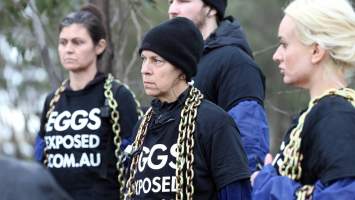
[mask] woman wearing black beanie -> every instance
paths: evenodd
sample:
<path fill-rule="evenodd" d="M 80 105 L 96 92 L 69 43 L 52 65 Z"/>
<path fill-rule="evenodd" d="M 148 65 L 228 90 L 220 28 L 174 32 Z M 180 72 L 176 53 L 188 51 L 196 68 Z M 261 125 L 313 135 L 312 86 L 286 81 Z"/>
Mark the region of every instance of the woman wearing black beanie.
<path fill-rule="evenodd" d="M 185 18 L 178 17 L 161 24 L 149 31 L 144 38 L 139 51 L 143 61 L 141 70 L 145 93 L 155 98 L 136 131 L 135 141 L 129 151 L 132 156 L 129 178 L 127 182 L 127 199 L 250 199 L 250 184 L 248 179 L 249 175 L 246 157 L 240 142 L 239 132 L 231 118 L 220 108 L 214 104 L 204 99 L 200 91 L 187 83 L 196 73 L 197 65 L 203 49 L 203 42 L 202 35 L 192 22 Z M 235 193 L 227 195 L 225 194 L 231 191 Z"/>

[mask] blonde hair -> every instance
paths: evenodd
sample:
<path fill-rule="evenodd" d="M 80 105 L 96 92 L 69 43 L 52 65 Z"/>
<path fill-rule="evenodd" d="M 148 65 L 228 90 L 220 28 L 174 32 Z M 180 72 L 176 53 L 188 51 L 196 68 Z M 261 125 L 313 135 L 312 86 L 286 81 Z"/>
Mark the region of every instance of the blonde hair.
<path fill-rule="evenodd" d="M 329 54 L 331 59 L 336 67 L 340 67 L 340 69 L 344 71 L 346 79 L 352 76 L 355 66 L 355 14 L 351 3 L 347 0 L 294 0 L 288 5 L 284 11 L 286 15 L 290 16 L 294 21 L 296 25 L 296 30 L 299 37 L 300 41 L 306 45 L 310 45 L 316 43 L 326 50 Z"/>

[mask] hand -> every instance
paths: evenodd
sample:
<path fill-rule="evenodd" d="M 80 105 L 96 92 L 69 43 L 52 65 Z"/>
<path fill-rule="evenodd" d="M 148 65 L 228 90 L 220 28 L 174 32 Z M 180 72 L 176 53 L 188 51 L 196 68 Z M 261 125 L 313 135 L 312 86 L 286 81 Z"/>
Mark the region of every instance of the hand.
<path fill-rule="evenodd" d="M 264 166 L 270 164 L 272 164 L 273 158 L 273 157 L 269 152 L 265 157 L 264 162 Z"/>
<path fill-rule="evenodd" d="M 265 156 L 264 162 L 264 166 L 272 163 L 273 159 L 272 155 L 269 153 Z M 252 187 L 254 185 L 254 181 L 257 176 L 258 175 L 260 171 L 256 171 L 251 175 L 250 179 Z"/>

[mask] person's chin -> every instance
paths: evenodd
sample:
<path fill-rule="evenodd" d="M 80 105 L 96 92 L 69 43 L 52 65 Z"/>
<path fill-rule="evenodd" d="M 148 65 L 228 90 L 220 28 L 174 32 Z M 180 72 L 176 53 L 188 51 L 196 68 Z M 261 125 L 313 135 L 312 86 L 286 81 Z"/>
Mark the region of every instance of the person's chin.
<path fill-rule="evenodd" d="M 283 82 L 284 84 L 293 86 L 295 84 L 289 79 L 284 77 L 283 80 Z"/>
<path fill-rule="evenodd" d="M 282 79 L 284 80 L 282 80 L 284 84 L 289 85 L 290 84 L 288 80 L 284 78 Z"/>
<path fill-rule="evenodd" d="M 66 64 L 62 67 L 65 67 L 63 68 L 69 71 L 76 71 L 80 69 L 78 68 L 81 68 L 76 65 Z"/>
<path fill-rule="evenodd" d="M 154 97 L 158 96 L 157 95 L 157 94 L 154 90 L 147 88 L 145 88 L 145 91 L 146 95 Z"/>
<path fill-rule="evenodd" d="M 88 71 L 90 69 L 86 67 L 82 67 L 74 66 L 76 67 L 72 67 L 68 69 L 67 70 L 73 73 L 83 73 Z"/>

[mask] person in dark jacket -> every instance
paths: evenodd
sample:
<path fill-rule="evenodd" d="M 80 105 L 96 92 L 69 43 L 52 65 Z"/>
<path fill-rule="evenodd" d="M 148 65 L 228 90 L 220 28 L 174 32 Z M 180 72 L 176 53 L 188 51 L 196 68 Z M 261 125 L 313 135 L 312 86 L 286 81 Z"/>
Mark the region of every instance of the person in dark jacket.
<path fill-rule="evenodd" d="M 294 0 L 285 8 L 285 15 L 280 24 L 278 34 L 280 44 L 273 56 L 274 61 L 277 62 L 285 84 L 302 88 L 307 90 L 310 96 L 310 101 L 307 108 L 302 111 L 293 121 L 280 147 L 280 151 L 272 162 L 272 156 L 267 156 L 266 166 L 259 172 L 253 173 L 253 200 L 290 200 L 294 199 L 301 200 L 307 199 L 320 200 L 355 200 L 355 158 L 354 154 L 355 138 L 355 91 L 347 87 L 354 71 L 355 65 L 355 53 L 354 49 L 355 35 L 355 13 L 350 2 L 346 0 Z"/>
<path fill-rule="evenodd" d="M 132 130 L 138 119 L 138 110 L 133 94 L 123 85 L 114 80 L 113 75 L 106 75 L 100 72 L 97 67 L 97 62 L 101 57 L 106 47 L 106 35 L 100 11 L 94 5 L 87 5 L 79 11 L 68 14 L 62 21 L 59 28 L 59 38 L 58 47 L 60 62 L 69 73 L 69 79 L 63 83 L 56 91 L 47 96 L 42 113 L 40 133 L 36 144 L 37 154 L 37 159 L 44 162 L 61 186 L 76 200 L 104 200 L 123 199 L 123 193 L 125 182 L 124 156 L 121 147 L 125 139 L 130 138 Z M 43 155 L 43 145 L 45 141 L 45 149 Z"/>
<path fill-rule="evenodd" d="M 229 113 L 237 124 L 241 134 L 242 142 L 248 157 L 249 168 L 253 173 L 260 161 L 263 161 L 265 156 L 269 151 L 269 140 L 267 120 L 265 111 L 263 107 L 263 103 L 265 96 L 265 82 L 263 74 L 253 59 L 253 55 L 240 24 L 230 16 L 224 18 L 225 9 L 227 5 L 227 0 L 191 0 L 187 1 L 175 0 L 170 0 L 169 17 L 172 18 L 179 16 L 186 17 L 192 20 L 199 29 L 203 36 L 204 40 L 204 48 L 202 57 L 198 65 L 198 72 L 193 79 L 194 85 L 204 94 L 205 98 L 211 101 L 219 106 Z"/>
<path fill-rule="evenodd" d="M 11 158 L 0 156 L 0 199 L 3 200 L 72 200 L 69 196 L 56 182 L 49 172 L 45 169 L 40 164 L 32 162 L 26 161 L 22 161 Z"/>
<path fill-rule="evenodd" d="M 149 31 L 143 39 L 139 52 L 143 61 L 141 70 L 145 92 L 154 98 L 149 109 L 140 123 L 135 140 L 128 151 L 133 156 L 131 161 L 130 176 L 127 183 L 127 199 L 195 199 L 199 200 L 218 199 L 250 199 L 250 191 L 249 172 L 247 164 L 247 159 L 240 141 L 239 131 L 231 117 L 219 107 L 204 98 L 200 91 L 195 87 L 188 85 L 188 81 L 196 74 L 198 61 L 203 49 L 203 39 L 201 34 L 194 24 L 187 18 L 178 17 L 161 24 Z M 225 193 L 231 185 L 238 187 L 239 192 L 227 197 Z"/>

